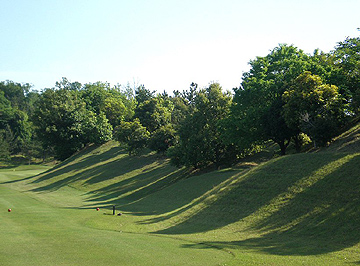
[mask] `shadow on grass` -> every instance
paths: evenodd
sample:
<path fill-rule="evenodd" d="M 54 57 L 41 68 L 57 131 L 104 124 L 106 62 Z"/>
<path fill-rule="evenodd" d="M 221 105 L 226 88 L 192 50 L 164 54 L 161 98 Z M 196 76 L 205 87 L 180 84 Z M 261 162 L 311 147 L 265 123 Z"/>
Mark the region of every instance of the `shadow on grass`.
<path fill-rule="evenodd" d="M 36 176 L 38 177 L 32 183 L 39 183 L 54 178 L 54 177 L 67 174 L 71 172 L 76 172 L 95 164 L 97 164 L 102 161 L 105 161 L 117 156 L 122 153 L 124 153 L 124 149 L 121 147 L 113 147 L 99 156 L 94 152 L 98 147 L 94 145 L 87 148 L 66 160 L 62 162 L 54 167 Z"/>
<path fill-rule="evenodd" d="M 360 242 L 360 182 L 358 168 L 360 161 L 360 155 L 347 156 L 340 154 L 318 154 L 309 156 L 303 155 L 279 158 L 276 162 L 264 165 L 249 173 L 222 193 L 218 193 L 218 199 L 209 202 L 205 207 L 191 215 L 178 224 L 156 232 L 164 234 L 186 234 L 204 232 L 222 227 L 238 221 L 252 215 L 257 218 L 258 222 L 252 224 L 248 230 L 263 231 L 263 237 L 231 242 L 209 242 L 205 244 L 236 248 L 244 248 L 257 249 L 268 253 L 282 255 L 310 255 L 331 252 L 353 246 Z M 308 169 L 303 169 L 301 165 L 306 165 Z"/>
<path fill-rule="evenodd" d="M 130 157 L 126 156 L 123 149 L 119 147 L 113 147 L 108 151 L 100 155 L 102 156 L 93 155 L 67 166 L 52 171 L 45 174 L 39 178 L 33 181 L 33 183 L 39 183 L 38 188 L 33 190 L 38 192 L 45 191 L 53 191 L 67 185 L 83 180 L 85 185 L 92 185 L 103 181 L 110 180 L 116 177 L 124 175 L 152 163 L 155 159 L 150 156 L 142 156 L 142 158 L 136 157 Z M 63 175 L 63 177 L 57 180 L 53 177 L 58 177 Z M 41 186 L 40 183 L 46 181 L 45 185 Z M 113 159 L 119 156 L 121 158 Z M 125 159 L 120 155 L 124 155 Z"/>
<path fill-rule="evenodd" d="M 160 204 L 143 205 L 143 199 L 172 185 L 180 180 L 190 177 L 186 169 L 179 169 L 170 165 L 168 160 L 162 159 L 157 155 L 153 154 L 146 154 L 139 156 L 128 156 L 120 147 L 113 147 L 106 152 L 99 155 L 93 154 L 94 148 L 88 151 L 84 151 L 81 156 L 74 156 L 67 164 L 63 164 L 43 174 L 32 182 L 37 184 L 37 188 L 33 189 L 34 192 L 43 192 L 54 191 L 66 186 L 79 182 L 83 185 L 88 187 L 88 204 L 83 207 L 90 206 L 94 204 L 122 206 L 122 210 L 131 212 L 137 215 L 159 214 L 173 210 L 182 206 L 183 202 L 174 205 L 167 202 Z M 98 184 L 104 181 L 109 181 L 109 185 Z M 200 194 L 204 189 L 197 189 Z M 190 197 L 185 200 L 193 200 Z M 140 201 L 140 204 L 133 204 Z M 116 177 L 119 181 L 114 181 Z"/>
<path fill-rule="evenodd" d="M 118 206 L 121 210 L 138 216 L 155 215 L 163 214 L 177 210 L 170 215 L 173 216 L 184 211 L 188 207 L 184 208 L 186 205 L 193 206 L 188 204 L 205 193 L 221 182 L 234 174 L 234 171 L 227 171 L 223 177 L 209 178 L 206 183 L 200 178 L 200 183 L 198 183 L 197 176 L 189 175 L 188 171 L 184 168 L 180 169 L 170 166 L 168 162 L 162 162 L 156 167 L 147 172 L 142 173 L 125 180 L 110 185 L 90 193 L 90 202 L 103 202 L 107 204 Z M 170 218 L 167 215 L 145 221 L 142 223 L 153 223 Z M 184 187 L 182 182 L 187 182 Z"/>
<path fill-rule="evenodd" d="M 318 255 L 330 252 L 334 250 L 340 250 L 343 248 L 340 246 L 335 246 L 331 243 L 329 243 L 324 240 L 319 241 L 318 239 L 308 240 L 310 239 L 287 237 L 281 237 L 273 235 L 271 237 L 270 235 L 266 237 L 256 238 L 252 238 L 241 241 L 207 241 L 201 244 L 191 244 L 183 245 L 183 248 L 192 248 L 201 249 L 205 245 L 212 245 L 217 247 L 221 249 L 230 249 L 234 250 L 238 249 L 252 251 L 256 251 L 262 253 L 266 253 L 274 255 L 289 256 L 293 255 L 300 256 Z"/>
<path fill-rule="evenodd" d="M 140 203 L 134 211 L 134 207 L 130 207 L 131 203 L 137 202 L 147 197 L 168 187 L 177 182 L 181 179 L 186 178 L 184 174 L 185 170 L 181 170 L 171 167 L 165 163 L 163 163 L 145 172 L 135 175 L 130 178 L 126 179 L 94 191 L 90 193 L 89 202 L 105 202 L 112 205 L 121 206 L 122 210 L 131 211 L 135 214 L 141 215 L 158 214 L 167 210 L 158 208 L 155 205 L 150 208 L 142 208 Z"/>
<path fill-rule="evenodd" d="M 202 209 L 191 215 L 182 222 L 164 230 L 157 232 L 168 234 L 187 234 L 204 232 L 222 227 L 240 220 L 252 214 L 264 206 L 268 205 L 271 200 L 303 177 L 303 173 L 299 172 L 285 179 L 282 174 L 287 171 L 287 166 L 294 161 L 291 157 L 283 157 L 270 163 L 266 163 L 252 170 L 242 177 L 234 180 L 231 184 L 224 183 L 225 190 L 219 191 L 206 203 Z M 320 165 L 315 164 L 309 166 L 308 172 L 315 171 Z M 267 174 L 265 178 L 263 174 Z"/>
<path fill-rule="evenodd" d="M 37 192 L 55 190 L 78 181 L 83 181 L 85 185 L 96 187 L 87 193 L 89 197 L 86 208 L 98 203 L 106 208 L 115 205 L 123 211 L 136 215 L 159 215 L 140 222 L 146 224 L 161 222 L 175 217 L 180 222 L 155 233 L 160 234 L 189 234 L 211 231 L 238 222 L 251 216 L 257 222 L 249 223 L 247 230 L 261 232 L 263 236 L 240 241 L 218 241 L 203 243 L 208 246 L 217 246 L 221 248 L 253 249 L 272 254 L 285 255 L 311 255 L 331 252 L 355 245 L 360 242 L 360 202 L 359 155 L 348 155 L 337 153 L 302 154 L 278 158 L 251 170 L 244 174 L 239 171 L 217 171 L 189 177 L 185 169 L 177 169 L 169 165 L 167 160 L 160 161 L 157 156 L 149 155 L 138 157 L 121 156 L 125 152 L 119 147 L 113 147 L 101 155 L 94 154 L 95 148 L 90 148 L 44 174 L 39 175 L 33 182 L 38 184 Z M 119 177 L 117 182 L 101 187 L 100 182 Z M 195 244 L 183 247 L 194 248 L 202 248 Z"/>
<path fill-rule="evenodd" d="M 197 208 L 197 206 L 203 204 L 209 196 L 219 193 L 219 191 L 225 188 L 250 169 L 246 167 L 235 170 L 230 170 L 206 174 L 200 177 L 193 176 L 190 180 L 186 180 L 187 183 L 182 187 L 180 184 L 169 189 L 168 194 L 170 196 L 167 205 L 171 201 L 172 208 L 164 215 L 144 220 L 137 223 L 142 224 L 153 224 L 170 219 L 177 216 L 180 216 L 189 211 L 193 208 Z M 175 197 L 175 195 L 180 193 L 184 196 L 170 200 L 171 196 Z M 131 206 L 135 207 L 138 203 L 142 205 L 142 202 L 137 202 Z M 164 197 L 160 197 L 160 201 L 166 197 L 166 194 Z M 161 201 L 156 204 L 161 206 Z M 156 194 L 157 198 L 160 194 Z"/>

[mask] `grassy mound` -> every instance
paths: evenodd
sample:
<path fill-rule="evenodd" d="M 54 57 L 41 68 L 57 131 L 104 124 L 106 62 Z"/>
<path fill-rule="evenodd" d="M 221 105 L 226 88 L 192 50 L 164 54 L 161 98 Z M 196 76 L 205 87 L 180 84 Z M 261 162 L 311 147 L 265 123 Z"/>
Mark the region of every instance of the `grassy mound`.
<path fill-rule="evenodd" d="M 91 230 L 100 229 L 109 232 L 125 232 L 135 239 L 139 236 L 156 236 L 156 239 L 169 239 L 185 241 L 180 248 L 184 253 L 208 250 L 221 250 L 226 254 L 233 254 L 232 258 L 221 257 L 216 263 L 231 265 L 346 265 L 350 263 L 360 263 L 360 182 L 359 175 L 360 153 L 360 125 L 357 125 L 337 138 L 331 146 L 321 151 L 280 157 L 258 165 L 249 161 L 231 168 L 199 174 L 190 174 L 184 169 L 178 169 L 170 165 L 168 160 L 151 153 L 131 158 L 117 143 L 110 142 L 100 147 L 90 147 L 59 165 L 37 175 L 30 174 L 25 171 L 23 176 L 16 171 L 17 175 L 13 175 L 8 171 L 1 187 L 24 193 L 56 209 L 66 209 L 76 213 L 82 213 L 84 218 L 75 218 L 77 226 L 83 230 Z M 108 215 L 92 215 L 95 207 L 100 207 L 102 214 L 111 214 L 113 205 L 124 214 L 119 217 Z M 202 257 L 203 263 L 193 265 L 204 265 L 205 259 L 213 258 L 213 254 Z M 166 243 L 159 241 L 159 246 L 163 247 Z"/>

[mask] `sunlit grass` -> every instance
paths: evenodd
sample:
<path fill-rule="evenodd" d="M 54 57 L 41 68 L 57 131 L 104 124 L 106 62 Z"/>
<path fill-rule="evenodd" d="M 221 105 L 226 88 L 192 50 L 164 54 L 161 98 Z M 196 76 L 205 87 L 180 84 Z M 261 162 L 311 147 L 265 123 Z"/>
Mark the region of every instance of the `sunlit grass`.
<path fill-rule="evenodd" d="M 178 169 L 170 165 L 168 160 L 151 153 L 130 158 L 125 151 L 114 142 L 100 147 L 91 147 L 52 169 L 32 167 L 0 170 L 0 205 L 4 210 L 0 220 L 9 230 L 0 237 L 0 249 L 6 250 L 0 256 L 5 265 L 23 264 L 66 265 L 73 259 L 77 264 L 112 265 L 111 260 L 116 257 L 120 265 L 269 265 L 341 265 L 358 264 L 360 260 L 360 182 L 359 175 L 360 153 L 354 152 L 354 144 L 345 145 L 339 138 L 337 147 L 348 147 L 343 153 L 330 151 L 337 150 L 335 146 L 327 152 L 322 152 L 284 156 L 262 163 L 252 163 L 249 159 L 236 167 L 199 174 L 191 174 L 184 169 Z M 12 203 L 15 210 L 21 209 L 21 215 L 16 211 L 9 214 L 5 211 Z M 358 131 L 353 130 L 343 136 L 353 140 Z M 113 204 L 123 216 L 112 216 Z M 10 257 L 10 249 L 21 255 L 15 259 Z M 48 260 L 42 257 L 56 248 Z M 175 256 L 173 260 L 167 261 L 167 254 Z M 95 207 L 100 207 L 100 211 L 95 211 Z M 45 247 L 42 242 L 51 244 Z"/>
<path fill-rule="evenodd" d="M 98 218 L 106 225 L 110 219 L 117 219 L 118 223 L 126 222 L 126 218 L 109 215 L 103 215 L 104 209 L 98 212 L 94 209 L 81 209 L 77 207 L 65 207 L 69 203 L 77 203 L 76 198 L 81 195 L 72 188 L 63 188 L 55 192 L 45 193 L 39 193 L 19 191 L 7 187 L 13 183 L 3 183 L 0 187 L 0 221 L 1 225 L 0 244 L 0 259 L 1 265 L 201 265 L 205 263 L 209 265 L 217 265 L 232 258 L 231 254 L 207 245 L 205 249 L 188 249 L 183 247 L 193 243 L 186 240 L 125 232 L 117 230 L 105 230 L 106 226 L 100 230 L 85 226 L 86 222 Z M 0 181 L 11 182 L 15 177 L 15 173 L 11 179 L 7 177 L 8 172 L 3 172 Z M 71 191 L 75 194 L 63 202 L 64 196 L 71 195 Z M 18 171 L 22 178 L 27 170 Z M 13 208 L 11 212 L 6 212 L 9 207 Z"/>

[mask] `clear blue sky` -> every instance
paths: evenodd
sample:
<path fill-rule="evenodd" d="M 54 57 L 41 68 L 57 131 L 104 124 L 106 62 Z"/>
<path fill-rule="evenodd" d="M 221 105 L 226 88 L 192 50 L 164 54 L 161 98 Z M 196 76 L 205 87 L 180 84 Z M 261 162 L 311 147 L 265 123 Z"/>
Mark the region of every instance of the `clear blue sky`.
<path fill-rule="evenodd" d="M 360 18 L 360 0 L 303 0 L 299 1 L 287 0 L 251 1 L 233 0 L 63 0 L 0 0 L 1 15 L 0 20 L 0 81 L 5 80 L 33 84 L 35 89 L 41 90 L 46 87 L 51 87 L 63 77 L 83 83 L 101 81 L 113 84 L 139 83 L 151 90 L 168 91 L 188 89 L 190 83 L 195 82 L 204 87 L 211 81 L 217 81 L 227 90 L 238 86 L 243 72 L 249 70 L 248 61 L 258 56 L 263 56 L 280 43 L 293 44 L 306 52 L 311 54 L 317 47 L 326 52 L 333 49 L 337 42 L 342 41 L 348 36 L 354 37 L 359 36 Z"/>

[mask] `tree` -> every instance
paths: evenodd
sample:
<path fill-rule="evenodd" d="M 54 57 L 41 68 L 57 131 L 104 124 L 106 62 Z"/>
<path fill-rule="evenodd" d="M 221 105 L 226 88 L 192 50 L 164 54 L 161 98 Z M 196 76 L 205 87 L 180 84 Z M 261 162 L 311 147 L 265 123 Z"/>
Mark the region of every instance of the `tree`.
<path fill-rule="evenodd" d="M 339 42 L 335 49 L 332 53 L 335 58 L 335 66 L 339 67 L 339 71 L 337 74 L 337 81 L 335 84 L 341 89 L 346 92 L 348 92 L 352 109 L 356 114 L 360 114 L 360 88 L 359 90 L 360 82 L 360 37 L 353 38 L 347 37 L 343 42 Z"/>
<path fill-rule="evenodd" d="M 282 94 L 296 77 L 308 69 L 314 68 L 309 56 L 294 46 L 281 45 L 275 48 L 266 57 L 258 57 L 250 62 L 251 70 L 243 74 L 243 80 L 240 87 L 234 89 L 235 93 L 229 118 L 222 122 L 227 125 L 223 137 L 227 143 L 233 143 L 243 150 L 251 150 L 257 145 L 261 144 L 266 141 L 271 140 L 279 144 L 281 150 L 281 154 L 285 154 L 286 148 L 291 138 L 295 139 L 300 132 L 294 131 L 289 128 L 281 114 L 283 105 Z"/>
<path fill-rule="evenodd" d="M 194 83 L 190 84 L 189 90 L 184 90 L 183 92 L 177 91 L 173 92 L 174 96 L 170 98 L 173 106 L 171 116 L 171 122 L 173 126 L 177 129 L 182 123 L 188 115 L 189 115 L 194 112 L 195 106 L 195 99 L 198 92 L 198 84 Z"/>
<path fill-rule="evenodd" d="M 201 168 L 213 163 L 218 166 L 229 158 L 225 157 L 230 154 L 231 145 L 225 145 L 220 137 L 220 131 L 217 123 L 222 119 L 227 116 L 231 100 L 231 94 L 222 92 L 221 86 L 217 83 L 213 83 L 206 88 L 197 92 L 194 98 L 194 111 L 188 114 L 178 129 L 178 142 L 173 148 L 169 149 L 169 155 L 173 164 L 180 166 L 181 165 L 192 166 L 196 168 Z"/>
<path fill-rule="evenodd" d="M 91 83 L 85 84 L 81 91 L 81 98 L 85 101 L 87 109 L 93 112 L 98 115 L 105 114 L 110 123 L 114 128 L 119 125 L 121 121 L 130 119 L 133 117 L 135 105 L 135 100 L 132 98 L 128 98 L 128 92 L 121 92 L 121 87 L 117 86 L 111 87 L 109 83 L 95 82 L 97 83 Z"/>
<path fill-rule="evenodd" d="M 70 156 L 75 152 L 82 148 L 84 144 L 82 140 L 81 121 L 85 116 L 85 103 L 81 102 L 76 92 L 65 89 L 53 90 L 55 89 L 47 89 L 42 93 L 36 108 L 33 119 L 38 137 L 42 142 L 45 149 L 49 146 L 54 148 L 57 158 L 63 160 Z"/>
<path fill-rule="evenodd" d="M 7 81 L 3 82 L 5 81 L 0 82 L 0 91 L 4 92 L 4 97 L 8 100 L 10 101 L 12 107 L 19 110 L 24 111 L 26 110 L 26 96 L 29 92 L 31 87 L 31 85 L 27 83 L 25 84 L 16 83 L 12 81 L 7 80 Z"/>
<path fill-rule="evenodd" d="M 149 138 L 150 138 L 150 134 L 147 130 L 146 127 L 142 126 L 139 120 L 140 119 L 135 119 L 135 120 L 131 122 L 127 122 L 123 121 L 121 123 L 115 130 L 115 138 L 120 142 L 125 143 L 128 147 L 129 154 L 136 154 L 147 146 Z"/>
<path fill-rule="evenodd" d="M 0 91 L 0 159 L 3 160 L 9 160 L 10 158 L 10 146 L 9 144 L 11 140 L 10 139 L 8 135 L 9 131 L 9 128 L 8 121 L 11 116 L 11 114 L 12 110 L 10 101 L 5 98 L 4 93 L 1 89 Z"/>
<path fill-rule="evenodd" d="M 55 88 L 60 89 L 60 90 L 63 89 L 68 90 L 79 91 L 81 89 L 82 85 L 81 83 L 77 82 L 70 82 L 66 77 L 62 77 L 61 81 L 57 81 L 55 84 Z"/>
<path fill-rule="evenodd" d="M 33 120 L 36 127 L 36 131 L 37 135 L 42 142 L 45 148 L 50 147 L 54 148 L 57 158 L 61 160 L 65 159 L 89 143 L 101 143 L 111 138 L 111 134 L 112 128 L 107 119 L 103 115 L 96 116 L 94 112 L 86 109 L 86 103 L 81 99 L 79 91 L 75 90 L 61 89 L 47 89 L 42 93 L 35 110 Z"/>
<path fill-rule="evenodd" d="M 14 153 L 20 153 L 24 144 L 31 140 L 32 133 L 32 127 L 30 122 L 26 113 L 17 108 L 19 102 L 17 101 L 14 103 L 16 107 L 13 107 L 10 100 L 6 99 L 4 91 L 0 89 L 0 131 L 2 135 L 2 139 L 8 142 L 10 146 L 9 152 Z"/>
<path fill-rule="evenodd" d="M 155 97 L 148 100 L 146 100 L 140 103 L 135 109 L 134 117 L 139 119 L 140 123 L 151 133 L 155 131 L 161 127 L 167 125 L 171 120 L 171 109 L 172 107 L 171 102 L 169 102 L 160 97 Z"/>
<path fill-rule="evenodd" d="M 0 160 L 5 161 L 9 161 L 10 159 L 10 146 L 8 141 L 4 138 L 4 135 L 1 129 L 0 132 Z"/>
<path fill-rule="evenodd" d="M 105 114 L 102 113 L 98 115 L 90 111 L 85 112 L 86 116 L 84 118 L 82 122 L 82 129 L 84 137 L 84 141 L 85 145 L 87 143 L 102 144 L 112 139 L 112 134 L 113 128 L 106 117 Z"/>
<path fill-rule="evenodd" d="M 81 97 L 86 104 L 86 108 L 91 111 L 97 114 L 99 114 L 105 111 L 105 102 L 108 97 L 109 97 L 110 85 L 109 83 L 97 82 L 95 83 L 91 83 L 85 84 L 83 88 L 81 90 Z"/>
<path fill-rule="evenodd" d="M 285 103 L 284 108 L 284 118 L 289 127 L 300 130 L 310 136 L 313 141 L 319 145 L 323 146 L 339 133 L 339 129 L 345 122 L 345 108 L 342 97 L 339 93 L 339 89 L 334 85 L 324 84 L 319 76 L 313 75 L 309 72 L 304 72 L 295 79 L 292 86 L 284 92 L 283 99 Z"/>
<path fill-rule="evenodd" d="M 144 85 L 139 85 L 135 90 L 135 98 L 138 104 L 140 104 L 144 102 L 152 99 L 155 95 L 155 91 L 153 91 L 151 92 L 150 90 L 146 89 Z"/>
<path fill-rule="evenodd" d="M 155 131 L 151 135 L 149 142 L 149 148 L 160 153 L 165 153 L 169 148 L 175 144 L 175 133 L 176 133 L 171 123 L 161 127 Z"/>
<path fill-rule="evenodd" d="M 109 97 L 105 99 L 104 104 L 104 112 L 107 118 L 112 126 L 115 127 L 118 125 L 128 117 L 127 113 L 127 109 L 125 105 L 124 104 L 122 99 L 118 97 Z"/>

